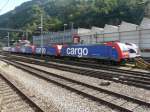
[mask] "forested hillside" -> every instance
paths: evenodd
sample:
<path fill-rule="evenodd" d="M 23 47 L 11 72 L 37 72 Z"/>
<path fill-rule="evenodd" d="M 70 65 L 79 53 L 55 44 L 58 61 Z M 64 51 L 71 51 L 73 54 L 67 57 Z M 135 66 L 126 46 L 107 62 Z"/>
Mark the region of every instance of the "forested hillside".
<path fill-rule="evenodd" d="M 0 26 L 3 27 L 19 29 L 19 28 L 24 29 L 32 33 L 33 32 L 37 30 L 37 29 L 40 25 L 40 17 L 42 12 L 44 19 L 44 30 L 47 31 L 53 31 L 62 30 L 63 28 L 64 23 L 68 24 L 68 28 L 70 28 L 69 23 L 73 22 L 75 27 L 79 27 L 90 28 L 91 26 L 95 26 L 102 27 L 106 24 L 111 24 L 116 25 L 120 24 L 121 21 L 125 21 L 137 24 L 139 24 L 142 19 L 144 15 L 144 5 L 142 4 L 142 0 L 34 0 L 27 2 L 18 7 L 14 10 L 4 15 L 0 16 Z"/>

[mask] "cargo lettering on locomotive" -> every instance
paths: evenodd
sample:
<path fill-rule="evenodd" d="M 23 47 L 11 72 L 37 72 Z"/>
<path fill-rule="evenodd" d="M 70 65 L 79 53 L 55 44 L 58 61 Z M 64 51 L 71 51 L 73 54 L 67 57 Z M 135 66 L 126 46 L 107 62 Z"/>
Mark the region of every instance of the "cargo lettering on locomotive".
<path fill-rule="evenodd" d="M 86 48 L 67 48 L 67 54 L 70 55 L 78 55 L 76 56 L 80 57 L 88 55 L 88 49 Z"/>
<path fill-rule="evenodd" d="M 41 54 L 46 54 L 46 48 L 36 48 L 36 53 L 40 54 L 43 53 Z"/>

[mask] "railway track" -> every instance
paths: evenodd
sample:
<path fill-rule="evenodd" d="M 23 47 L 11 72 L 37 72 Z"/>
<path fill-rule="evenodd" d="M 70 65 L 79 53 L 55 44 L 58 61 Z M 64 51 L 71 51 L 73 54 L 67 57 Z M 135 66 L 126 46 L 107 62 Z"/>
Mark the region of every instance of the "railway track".
<path fill-rule="evenodd" d="M 103 70 L 86 68 L 82 67 L 72 66 L 68 65 L 58 64 L 50 62 L 49 63 L 45 63 L 45 61 L 34 60 L 29 58 L 17 57 L 10 57 L 12 60 L 16 60 L 29 63 L 33 64 L 34 63 L 39 64 L 39 65 L 48 67 L 58 69 L 59 67 L 59 70 L 67 71 L 80 74 L 83 75 L 84 75 L 97 78 L 108 80 L 109 80 L 119 83 L 117 82 L 124 84 L 131 85 L 142 88 L 146 89 L 150 89 L 150 77 L 149 73 L 145 73 L 143 74 L 144 73 L 138 74 L 130 72 L 132 73 L 126 73 L 122 72 L 122 74 L 120 69 L 120 72 L 109 71 L 109 67 L 108 70 Z"/>
<path fill-rule="evenodd" d="M 15 86 L 17 85 L 13 82 L 11 82 L 11 80 L 3 74 L 0 74 L 0 112 L 43 112 L 43 110 L 32 100 L 22 91 L 23 87 L 19 86 Z"/>
<path fill-rule="evenodd" d="M 131 74 L 139 75 L 144 74 L 150 74 L 150 71 L 149 73 L 143 72 L 138 71 L 137 73 L 137 71 L 129 70 L 122 69 L 118 67 L 116 67 L 109 65 L 105 65 L 99 64 L 95 62 L 90 63 L 90 62 L 87 61 L 89 60 L 85 61 L 75 61 L 69 60 L 67 61 L 63 59 L 51 59 L 49 60 L 54 62 L 66 64 L 79 66 L 82 67 L 88 67 L 96 69 L 100 69 L 105 70 L 116 72 L 124 73 Z"/>
<path fill-rule="evenodd" d="M 143 101 L 132 97 L 127 96 L 117 93 L 113 92 L 100 88 L 87 84 L 82 82 L 65 77 L 61 76 L 57 74 L 52 73 L 39 69 L 32 67 L 28 65 L 22 64 L 18 62 L 14 61 L 2 60 L 4 61 L 7 63 L 8 63 L 33 75 L 37 77 L 41 78 L 45 80 L 67 89 L 73 92 L 74 92 L 99 103 L 103 105 L 106 105 L 116 111 L 125 112 L 137 112 L 140 110 L 138 109 L 143 109 L 143 111 L 148 112 L 150 108 L 150 103 L 146 102 Z"/>
<path fill-rule="evenodd" d="M 71 65 L 74 65 L 82 67 L 88 67 L 96 69 L 108 70 L 110 71 L 123 73 L 132 74 L 139 75 L 143 74 L 150 75 L 150 71 L 149 73 L 143 72 L 137 71 L 139 72 L 131 70 L 120 69 L 120 68 L 109 65 L 105 65 L 99 64 L 100 63 L 93 60 L 92 61 L 84 60 L 77 60 L 79 61 L 73 60 L 75 61 L 71 60 L 67 60 L 63 58 L 57 59 L 53 57 L 42 57 L 42 58 L 38 56 L 25 55 L 19 54 L 20 56 L 27 57 L 31 59 L 33 58 L 45 61 L 49 62 L 48 61 L 52 62 L 51 61 L 55 62 L 60 63 Z M 11 56 L 15 56 L 14 57 L 18 55 L 18 54 L 17 55 L 13 55 Z"/>
<path fill-rule="evenodd" d="M 150 58 L 143 58 L 144 60 L 150 63 Z"/>

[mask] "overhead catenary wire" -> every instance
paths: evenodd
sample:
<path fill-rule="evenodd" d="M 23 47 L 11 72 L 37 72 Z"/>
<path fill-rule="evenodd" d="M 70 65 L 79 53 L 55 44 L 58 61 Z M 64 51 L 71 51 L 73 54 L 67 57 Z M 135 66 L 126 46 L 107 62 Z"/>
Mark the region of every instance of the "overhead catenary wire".
<path fill-rule="evenodd" d="M 10 0 L 6 0 L 8 1 L 0 8 L 0 12 L 7 6 Z"/>

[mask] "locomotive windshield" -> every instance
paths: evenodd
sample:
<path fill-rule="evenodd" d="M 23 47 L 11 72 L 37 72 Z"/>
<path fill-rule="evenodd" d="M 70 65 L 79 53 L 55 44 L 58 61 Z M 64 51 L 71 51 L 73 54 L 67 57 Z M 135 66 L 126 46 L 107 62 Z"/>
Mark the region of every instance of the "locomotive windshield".
<path fill-rule="evenodd" d="M 126 45 L 122 43 L 118 43 L 122 51 L 124 52 L 128 51 L 128 49 Z"/>

